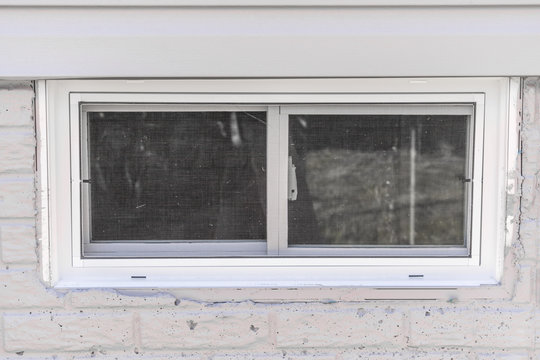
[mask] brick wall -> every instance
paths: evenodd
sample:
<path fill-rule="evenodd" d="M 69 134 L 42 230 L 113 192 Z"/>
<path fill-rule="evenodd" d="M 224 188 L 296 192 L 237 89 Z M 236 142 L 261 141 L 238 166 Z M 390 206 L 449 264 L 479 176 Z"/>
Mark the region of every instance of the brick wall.
<path fill-rule="evenodd" d="M 34 91 L 31 82 L 0 82 L 0 359 L 209 359 L 394 359 L 540 359 L 540 312 L 536 305 L 540 298 L 538 258 L 540 196 L 540 79 L 530 78 L 524 81 L 522 137 L 522 176 L 517 176 L 521 183 L 522 197 L 517 196 L 509 211 L 516 221 L 517 235 L 506 251 L 503 285 L 486 288 L 415 290 L 345 289 L 205 289 L 116 290 L 112 289 L 63 291 L 48 288 L 41 280 L 36 231 Z"/>

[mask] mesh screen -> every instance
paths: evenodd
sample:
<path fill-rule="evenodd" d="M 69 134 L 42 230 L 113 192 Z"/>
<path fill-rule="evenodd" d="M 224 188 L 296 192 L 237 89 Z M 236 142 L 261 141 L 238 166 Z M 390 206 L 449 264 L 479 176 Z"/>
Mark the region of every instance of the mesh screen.
<path fill-rule="evenodd" d="M 147 241 L 196 240 L 241 240 L 266 238 L 266 112 L 89 112 L 88 117 L 88 168 L 91 180 L 90 184 L 89 227 L 91 241 L 102 241 L 143 240 Z"/>
<path fill-rule="evenodd" d="M 321 244 L 333 245 L 424 246 L 453 245 L 462 246 L 466 244 L 465 216 L 466 206 L 467 146 L 469 117 L 450 115 L 421 116 L 367 115 L 291 115 L 289 123 L 289 153 L 296 168 L 297 200 L 288 202 L 288 240 L 290 245 Z"/>

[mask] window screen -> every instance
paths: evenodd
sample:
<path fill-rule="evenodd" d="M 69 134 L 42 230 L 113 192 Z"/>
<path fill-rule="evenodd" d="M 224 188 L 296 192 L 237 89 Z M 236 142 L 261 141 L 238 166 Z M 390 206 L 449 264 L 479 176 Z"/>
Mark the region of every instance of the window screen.
<path fill-rule="evenodd" d="M 82 125 L 83 137 L 82 161 L 83 167 L 83 196 L 86 200 L 83 211 L 84 232 L 89 242 L 162 241 L 266 240 L 266 112 L 235 112 L 217 111 L 199 112 L 153 111 L 130 112 L 125 111 L 104 111 L 88 111 Z"/>
<path fill-rule="evenodd" d="M 311 245 L 336 246 L 467 246 L 467 196 L 466 185 L 469 175 L 467 162 L 470 115 L 289 115 L 289 171 L 294 173 L 290 182 L 294 183 L 288 202 L 288 246 Z"/>

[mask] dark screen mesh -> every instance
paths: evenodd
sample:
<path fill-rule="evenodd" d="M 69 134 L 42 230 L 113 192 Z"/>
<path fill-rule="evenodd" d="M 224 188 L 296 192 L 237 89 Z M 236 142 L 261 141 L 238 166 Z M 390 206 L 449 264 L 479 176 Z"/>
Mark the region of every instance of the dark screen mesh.
<path fill-rule="evenodd" d="M 266 239 L 266 112 L 88 112 L 88 141 L 90 182 L 90 241 L 118 240 L 222 240 Z"/>
<path fill-rule="evenodd" d="M 465 224 L 466 196 L 465 189 L 468 116 L 440 115 L 433 116 L 351 115 L 291 115 L 289 125 L 290 140 L 289 153 L 296 168 L 297 199 L 288 203 L 288 240 L 291 245 L 319 244 L 334 245 L 465 245 Z"/>

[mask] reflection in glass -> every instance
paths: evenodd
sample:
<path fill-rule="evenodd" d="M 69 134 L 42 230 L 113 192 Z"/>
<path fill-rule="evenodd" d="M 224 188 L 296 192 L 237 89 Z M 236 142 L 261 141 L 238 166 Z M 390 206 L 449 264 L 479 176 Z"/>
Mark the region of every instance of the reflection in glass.
<path fill-rule="evenodd" d="M 266 233 L 266 124 L 266 112 L 89 112 L 87 124 L 87 142 L 90 182 L 88 186 L 90 197 L 90 241 L 119 240 L 227 240 L 266 239 Z"/>
<path fill-rule="evenodd" d="M 288 241 L 290 245 L 316 244 L 320 245 L 367 246 L 466 246 L 465 228 L 467 159 L 469 115 L 403 115 L 290 115 L 289 120 L 289 154 L 296 171 L 296 200 L 288 202 Z"/>

